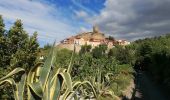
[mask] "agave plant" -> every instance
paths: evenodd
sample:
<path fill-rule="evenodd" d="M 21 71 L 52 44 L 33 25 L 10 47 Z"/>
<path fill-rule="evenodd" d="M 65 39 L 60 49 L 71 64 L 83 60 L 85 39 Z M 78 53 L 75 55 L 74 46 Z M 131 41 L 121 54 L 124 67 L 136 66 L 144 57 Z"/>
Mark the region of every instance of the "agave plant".
<path fill-rule="evenodd" d="M 29 100 L 35 100 L 39 99 L 50 100 L 54 100 L 59 99 L 61 89 L 63 84 L 67 87 L 67 91 L 65 93 L 63 98 L 67 97 L 66 96 L 65 94 L 68 94 L 68 92 L 72 91 L 72 83 L 70 74 L 64 69 L 60 68 L 55 72 L 51 69 L 53 69 L 53 64 L 55 60 L 55 55 L 56 51 L 54 47 L 49 54 L 46 60 L 42 66 L 42 63 L 39 63 L 28 72 L 30 73 L 26 73 L 24 69 L 20 68 L 17 68 L 12 71 L 7 75 L 4 77 L 0 79 L 0 84 L 3 84 L 7 82 L 13 87 L 14 96 L 15 100 L 24 100 L 24 98 L 27 98 Z M 17 81 L 12 77 L 17 74 L 21 75 L 19 82 L 15 82 Z M 27 96 L 24 97 L 24 93 L 25 91 L 27 92 Z"/>
<path fill-rule="evenodd" d="M 80 82 L 78 87 L 82 87 L 80 86 L 83 85 L 83 86 L 89 84 L 87 85 L 91 86 L 91 88 L 83 87 L 82 88 L 80 91 L 82 91 L 79 93 L 83 94 L 82 97 L 87 98 L 93 98 L 93 97 L 98 100 L 120 100 L 120 98 L 114 94 L 114 92 L 110 89 L 111 79 L 110 81 L 110 76 L 114 76 L 113 75 L 112 73 L 108 73 L 102 77 L 102 74 L 100 68 L 99 70 L 99 66 L 96 72 L 96 75 L 91 77 L 88 77 L 87 81 L 88 79 L 89 81 Z M 91 92 L 91 90 L 94 91 L 94 92 L 90 94 L 89 92 Z M 78 90 L 79 88 L 77 88 L 77 89 Z"/>
<path fill-rule="evenodd" d="M 100 69 L 98 68 L 96 75 L 93 79 L 92 81 L 92 85 L 93 85 L 97 92 L 97 97 L 98 99 L 105 98 L 109 98 L 115 100 L 120 100 L 120 98 L 114 94 L 114 93 L 110 88 L 110 83 L 111 85 L 110 81 L 111 83 L 110 76 L 114 75 L 111 73 L 105 73 L 107 74 L 102 77 L 102 74 Z"/>
<path fill-rule="evenodd" d="M 62 99 L 60 100 L 65 100 L 68 98 L 72 99 L 70 98 L 76 97 L 76 92 L 80 86 L 87 85 L 92 88 L 93 93 L 96 98 L 96 93 L 92 85 L 89 81 L 84 81 L 82 82 L 78 81 L 74 81 L 72 82 L 70 73 L 72 68 L 71 68 L 73 57 L 74 52 L 73 52 L 70 63 L 68 67 L 68 69 L 60 68 L 56 69 L 58 70 L 52 70 L 54 69 L 53 67 L 54 65 L 56 49 L 53 47 L 50 52 L 45 62 L 43 63 L 39 63 L 30 70 L 27 74 L 23 68 L 17 68 L 12 71 L 4 77 L 0 79 L 0 85 L 2 85 L 6 83 L 8 83 L 12 86 L 15 100 L 25 100 L 23 99 L 32 100 L 37 100 L 41 99 L 46 100 L 57 100 Z M 18 75 L 18 73 L 21 77 L 16 81 L 13 77 L 13 76 Z M 26 91 L 27 95 L 24 95 Z"/>

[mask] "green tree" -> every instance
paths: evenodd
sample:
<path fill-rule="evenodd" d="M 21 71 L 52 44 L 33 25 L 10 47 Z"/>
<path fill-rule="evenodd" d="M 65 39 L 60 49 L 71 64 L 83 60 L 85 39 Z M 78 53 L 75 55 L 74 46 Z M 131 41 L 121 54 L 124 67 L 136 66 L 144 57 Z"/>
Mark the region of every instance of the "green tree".
<path fill-rule="evenodd" d="M 81 45 L 81 50 L 78 52 L 81 54 L 85 53 L 90 52 L 92 47 L 90 46 L 92 45 L 83 45 L 82 47 Z"/>
<path fill-rule="evenodd" d="M 110 36 L 109 35 L 108 39 L 114 41 L 116 39 L 114 37 Z"/>
<path fill-rule="evenodd" d="M 6 34 L 4 33 L 5 31 L 2 17 L 0 17 L 0 30 L 1 34 L 0 39 L 0 59 L 0 65 L 5 69 L 12 69 L 17 66 L 18 67 L 22 67 L 29 70 L 31 66 L 33 66 L 35 62 L 37 56 L 39 45 L 37 41 L 37 35 L 36 31 L 30 38 L 24 29 L 21 20 L 17 20 L 14 24 Z"/>
<path fill-rule="evenodd" d="M 19 66 L 23 68 L 28 72 L 30 69 L 30 68 L 34 66 L 37 59 L 37 57 L 39 50 L 39 44 L 37 42 L 37 34 L 36 32 L 32 35 L 34 36 L 29 37 L 28 39 L 23 46 L 23 47 L 17 49 L 16 53 L 12 55 L 11 63 L 12 67 Z"/>
<path fill-rule="evenodd" d="M 96 47 L 92 50 L 92 53 L 93 57 L 99 59 L 97 58 L 101 58 L 105 56 L 106 56 L 107 45 L 100 45 Z"/>
<path fill-rule="evenodd" d="M 44 45 L 43 49 L 46 50 L 50 50 L 51 47 L 52 49 L 52 45 L 48 43 L 45 45 Z"/>
<path fill-rule="evenodd" d="M 10 61 L 10 66 L 13 68 L 17 67 L 15 66 L 24 68 L 28 71 L 32 66 L 34 66 L 38 52 L 39 50 L 38 51 L 39 44 L 37 42 L 37 35 L 36 31 L 33 35 L 34 36 L 29 37 L 27 32 L 24 30 L 23 25 L 21 21 L 22 20 L 17 20 L 9 31 L 7 35 L 9 40 L 10 40 L 10 52 L 11 56 Z"/>
<path fill-rule="evenodd" d="M 4 76 L 7 73 L 11 70 L 17 67 L 21 67 L 23 68 L 28 72 L 31 67 L 33 67 L 36 61 L 38 52 L 39 52 L 39 45 L 37 41 L 37 35 L 36 31 L 31 37 L 29 37 L 27 32 L 24 29 L 21 20 L 17 20 L 14 24 L 10 29 L 9 31 L 5 31 L 5 25 L 3 22 L 2 16 L 0 16 L 0 77 Z M 0 89 L 0 99 L 12 99 L 13 97 L 13 95 L 11 95 L 11 90 L 8 86 L 8 83 L 4 89 Z M 7 95 L 4 95 L 5 94 Z"/>
<path fill-rule="evenodd" d="M 0 64 L 1 68 L 3 65 L 3 61 L 4 51 L 3 53 L 5 39 L 4 34 L 5 30 L 4 32 L 5 29 L 3 28 L 5 27 L 1 14 L 0 17 Z"/>
<path fill-rule="evenodd" d="M 109 53 L 108 51 L 108 56 L 109 58 L 113 57 L 117 59 L 115 60 L 117 60 L 122 64 L 131 64 L 133 56 L 132 52 L 129 47 L 117 46 L 114 48 L 110 49 Z"/>
<path fill-rule="evenodd" d="M 61 49 L 57 51 L 56 58 L 56 63 L 55 61 L 56 66 L 60 67 L 64 68 L 62 67 L 66 68 L 69 64 L 71 57 L 72 53 L 73 52 L 67 49 Z"/>
<path fill-rule="evenodd" d="M 5 30 L 5 25 L 1 14 L 0 17 L 0 37 L 4 36 Z"/>
<path fill-rule="evenodd" d="M 7 35 L 8 35 L 9 40 L 10 38 L 11 51 L 10 49 L 11 54 L 16 53 L 17 50 L 23 48 L 25 48 L 25 44 L 27 43 L 28 39 L 28 35 L 25 30 L 24 31 L 23 25 L 21 20 L 17 20 L 12 27 L 11 29 L 10 27 L 10 29 Z"/>
<path fill-rule="evenodd" d="M 108 54 L 108 58 L 111 58 L 116 56 L 116 48 L 113 48 L 109 50 Z"/>
<path fill-rule="evenodd" d="M 9 49 L 10 45 L 9 47 L 9 42 L 6 36 L 5 31 L 5 24 L 4 24 L 2 16 L 0 14 L 0 67 L 2 68 L 6 68 L 6 66 L 9 62 Z"/>

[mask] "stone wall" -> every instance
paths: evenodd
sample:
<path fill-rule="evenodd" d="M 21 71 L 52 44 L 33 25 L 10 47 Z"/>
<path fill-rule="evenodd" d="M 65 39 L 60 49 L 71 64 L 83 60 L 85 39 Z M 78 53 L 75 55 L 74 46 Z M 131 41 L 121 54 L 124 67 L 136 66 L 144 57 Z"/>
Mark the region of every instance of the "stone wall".
<path fill-rule="evenodd" d="M 60 44 L 56 46 L 60 49 L 64 49 L 65 48 L 69 50 L 74 50 L 74 44 Z M 75 45 L 75 51 L 78 52 L 80 51 L 81 47 L 80 45 Z"/>

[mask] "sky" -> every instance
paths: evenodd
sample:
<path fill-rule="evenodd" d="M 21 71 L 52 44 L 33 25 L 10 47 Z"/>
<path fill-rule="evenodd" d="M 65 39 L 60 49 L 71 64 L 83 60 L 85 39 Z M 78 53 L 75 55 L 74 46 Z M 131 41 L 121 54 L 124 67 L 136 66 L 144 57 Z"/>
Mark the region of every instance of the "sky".
<path fill-rule="evenodd" d="M 77 34 L 82 32 L 91 31 L 93 26 L 94 25 L 98 26 L 101 32 L 105 33 L 106 35 L 110 35 L 118 39 L 124 39 L 130 41 L 134 41 L 134 40 L 142 38 L 158 36 L 166 33 L 170 33 L 170 0 L 0 0 L 0 13 L 3 17 L 7 31 L 12 26 L 16 19 L 21 19 L 24 25 L 24 29 L 31 35 L 36 31 L 38 32 L 38 40 L 41 46 L 42 46 L 48 43 L 52 43 L 56 40 L 57 43 L 66 38 Z"/>

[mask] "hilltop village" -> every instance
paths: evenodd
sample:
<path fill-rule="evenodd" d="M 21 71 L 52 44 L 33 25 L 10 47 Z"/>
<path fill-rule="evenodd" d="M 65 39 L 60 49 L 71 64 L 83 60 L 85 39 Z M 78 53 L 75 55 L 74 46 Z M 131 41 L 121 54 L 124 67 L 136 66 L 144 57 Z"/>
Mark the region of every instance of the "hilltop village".
<path fill-rule="evenodd" d="M 112 37 L 107 37 L 103 34 L 105 33 L 100 32 L 98 27 L 96 25 L 95 27 L 94 25 L 93 30 L 92 32 L 86 32 L 79 34 L 75 36 L 70 37 L 63 40 L 62 40 L 58 46 L 60 48 L 65 48 L 71 50 L 73 50 L 75 45 L 76 48 L 75 48 L 77 52 L 80 50 L 82 45 L 91 45 L 92 49 L 93 48 L 102 44 L 104 44 L 108 46 L 108 48 L 111 48 L 115 46 L 116 45 L 122 45 L 124 46 L 129 44 L 131 43 L 125 40 L 117 40 Z"/>

